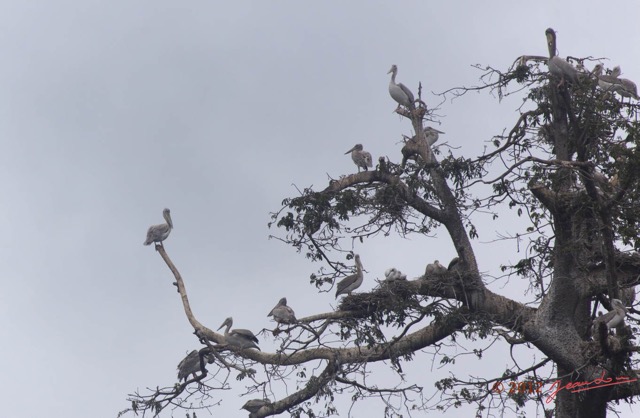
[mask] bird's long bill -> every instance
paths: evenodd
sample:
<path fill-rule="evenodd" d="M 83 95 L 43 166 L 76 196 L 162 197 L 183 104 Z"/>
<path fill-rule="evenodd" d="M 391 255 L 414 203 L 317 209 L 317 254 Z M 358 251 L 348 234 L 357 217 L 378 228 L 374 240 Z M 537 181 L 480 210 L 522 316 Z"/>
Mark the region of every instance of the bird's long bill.
<path fill-rule="evenodd" d="M 546 30 L 545 35 L 546 33 L 547 42 L 548 46 L 550 49 L 555 47 L 555 32 L 553 31 L 554 30 L 550 28 Z M 554 49 L 553 54 L 555 54 L 555 50 Z"/>
<path fill-rule="evenodd" d="M 345 155 L 350 153 L 356 149 L 356 146 L 353 147 L 349 150 L 346 152 L 345 151 Z"/>

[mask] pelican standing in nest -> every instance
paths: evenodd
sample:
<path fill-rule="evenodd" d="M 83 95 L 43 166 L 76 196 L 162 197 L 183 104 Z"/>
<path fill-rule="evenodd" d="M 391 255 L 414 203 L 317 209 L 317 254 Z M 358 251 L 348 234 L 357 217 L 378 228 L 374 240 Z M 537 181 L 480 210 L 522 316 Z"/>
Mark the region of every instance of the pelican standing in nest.
<path fill-rule="evenodd" d="M 439 260 L 435 260 L 434 263 L 428 264 L 425 269 L 425 275 L 429 275 L 438 274 L 438 275 L 446 273 L 448 271 L 447 268 L 440 263 Z"/>
<path fill-rule="evenodd" d="M 397 66 L 394 64 L 388 72 L 387 74 L 392 74 L 391 79 L 389 83 L 389 92 L 391 96 L 398 104 L 406 107 L 411 109 L 415 100 L 413 94 L 404 84 L 400 83 L 396 83 L 395 79 L 398 71 Z"/>
<path fill-rule="evenodd" d="M 428 276 L 433 274 L 436 272 L 436 268 L 435 264 L 431 263 L 428 263 L 425 269 L 425 276 Z"/>
<path fill-rule="evenodd" d="M 372 167 L 372 157 L 370 153 L 363 150 L 363 144 L 356 144 L 355 146 L 346 152 L 345 151 L 345 155 L 351 153 L 352 160 L 358 168 L 358 173 L 362 167 L 365 171 L 369 171 L 367 167 Z"/>
<path fill-rule="evenodd" d="M 226 326 L 224 334 L 224 339 L 226 344 L 234 347 L 243 349 L 252 348 L 260 349 L 257 344 L 259 341 L 255 335 L 250 330 L 244 329 L 237 329 L 229 330 L 233 324 L 233 317 L 228 317 L 218 329 L 219 330 Z"/>
<path fill-rule="evenodd" d="M 560 79 L 559 87 L 567 80 L 573 83 L 577 81 L 579 72 L 574 66 L 564 59 L 556 55 L 557 50 L 556 45 L 556 33 L 552 28 L 548 28 L 545 33 L 546 35 L 549 54 L 549 58 L 547 62 L 550 73 Z"/>
<path fill-rule="evenodd" d="M 173 227 L 172 220 L 170 214 L 170 209 L 166 208 L 163 211 L 163 216 L 167 223 L 150 226 L 148 230 L 146 239 L 143 245 L 149 245 L 152 243 L 158 243 L 162 246 L 162 242 L 168 237 Z"/>
<path fill-rule="evenodd" d="M 282 297 L 279 301 L 277 305 L 269 312 L 268 317 L 273 316 L 274 320 L 280 324 L 295 324 L 297 321 L 295 314 L 292 308 L 287 305 L 287 301 L 286 297 Z"/>
<path fill-rule="evenodd" d="M 392 267 L 392 268 L 387 269 L 385 272 L 385 280 L 387 281 L 406 280 L 407 276 L 397 269 Z"/>
<path fill-rule="evenodd" d="M 340 281 L 337 285 L 337 290 L 335 295 L 336 299 L 340 294 L 346 294 L 351 295 L 352 291 L 360 287 L 363 281 L 363 274 L 362 265 L 360 260 L 360 256 L 356 253 L 355 257 L 356 274 L 351 275 L 346 277 Z"/>
<path fill-rule="evenodd" d="M 191 375 L 196 379 L 196 372 L 201 371 L 200 362 L 200 356 L 198 350 L 193 350 L 178 364 L 177 368 L 178 372 L 177 376 L 180 382 L 182 380 L 186 381 L 189 375 Z M 204 363 L 213 363 L 214 359 L 213 355 L 209 354 L 204 354 Z"/>

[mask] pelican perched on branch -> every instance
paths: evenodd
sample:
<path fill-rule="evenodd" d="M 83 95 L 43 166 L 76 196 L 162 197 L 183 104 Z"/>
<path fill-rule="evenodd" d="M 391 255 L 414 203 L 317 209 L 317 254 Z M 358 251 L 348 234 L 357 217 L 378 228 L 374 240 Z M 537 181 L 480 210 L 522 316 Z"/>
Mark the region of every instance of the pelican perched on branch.
<path fill-rule="evenodd" d="M 268 400 L 264 399 L 253 399 L 246 402 L 241 409 L 245 409 L 251 413 L 251 416 L 259 411 L 263 406 L 269 405 L 272 403 Z"/>
<path fill-rule="evenodd" d="M 617 84 L 621 84 L 618 78 L 619 72 L 619 66 L 616 70 L 615 68 L 610 75 L 604 74 L 603 75 L 604 69 L 603 65 L 599 63 L 592 69 L 592 74 L 596 76 L 598 80 L 598 86 L 603 90 L 607 91 L 611 91 L 615 90 L 614 86 Z"/>
<path fill-rule="evenodd" d="M 219 330 L 226 326 L 224 334 L 225 343 L 231 346 L 243 349 L 252 348 L 260 349 L 257 344 L 259 341 L 255 335 L 250 330 L 244 329 L 236 329 L 230 330 L 233 324 L 233 317 L 228 317 L 217 330 Z"/>
<path fill-rule="evenodd" d="M 358 168 L 358 173 L 360 170 L 360 168 L 364 168 L 365 171 L 369 171 L 367 167 L 372 167 L 372 157 L 370 153 L 363 150 L 363 144 L 357 144 L 344 154 L 352 153 L 351 154 L 352 159 Z"/>
<path fill-rule="evenodd" d="M 600 88 L 606 91 L 613 91 L 618 93 L 624 97 L 629 97 L 638 100 L 637 89 L 636 84 L 630 80 L 624 78 L 620 78 L 621 72 L 620 66 L 615 66 L 609 75 L 603 74 L 604 68 L 602 64 L 597 64 L 592 71 L 592 74 L 596 75 L 598 79 L 598 84 Z"/>
<path fill-rule="evenodd" d="M 566 79 L 574 83 L 577 81 L 579 72 L 574 66 L 564 59 L 556 55 L 557 51 L 556 44 L 556 32 L 551 28 L 549 28 L 545 31 L 549 53 L 548 66 L 550 73 L 561 79 L 559 85 L 563 84 Z"/>
<path fill-rule="evenodd" d="M 637 92 L 637 88 L 636 84 L 632 81 L 628 79 L 624 78 L 618 78 L 620 85 L 615 89 L 621 96 L 626 97 L 633 98 L 637 100 L 639 99 Z M 618 76 L 622 74 L 620 66 L 616 66 L 613 70 Z"/>
<path fill-rule="evenodd" d="M 177 368 L 178 372 L 177 376 L 179 380 L 183 380 L 186 381 L 189 375 L 193 375 L 194 379 L 196 377 L 195 373 L 201 371 L 200 362 L 200 356 L 198 350 L 193 350 L 178 364 Z M 204 354 L 204 363 L 213 363 L 214 357 L 210 354 Z"/>
<path fill-rule="evenodd" d="M 389 83 L 389 92 L 392 98 L 398 103 L 408 108 L 412 107 L 415 100 L 413 94 L 404 84 L 395 82 L 396 75 L 398 70 L 396 65 L 394 64 L 388 72 L 387 74 L 392 74 L 391 79 Z"/>
<path fill-rule="evenodd" d="M 173 226 L 170 214 L 170 209 L 166 208 L 163 211 L 163 216 L 167 223 L 150 226 L 148 230 L 146 239 L 143 245 L 149 245 L 152 243 L 160 243 L 161 246 L 163 241 L 169 236 Z"/>
<path fill-rule="evenodd" d="M 346 277 L 340 281 L 337 285 L 337 290 L 335 295 L 336 299 L 340 294 L 346 294 L 351 295 L 351 292 L 361 286 L 363 279 L 363 274 L 362 265 L 360 260 L 360 256 L 356 253 L 355 257 L 356 274 L 351 275 Z"/>
<path fill-rule="evenodd" d="M 443 134 L 445 133 L 434 128 L 427 126 L 423 128 L 425 136 L 426 139 L 429 146 L 432 146 L 439 138 L 439 134 Z"/>
<path fill-rule="evenodd" d="M 287 301 L 286 297 L 282 297 L 279 301 L 277 305 L 271 310 L 267 316 L 272 316 L 277 323 L 282 324 L 293 324 L 297 322 L 294 311 L 291 307 L 287 306 Z"/>
<path fill-rule="evenodd" d="M 599 327 L 604 324 L 608 330 L 616 327 L 623 322 L 625 317 L 628 311 L 620 299 L 611 299 L 611 305 L 614 310 L 607 312 L 607 313 L 596 318 L 593 322 L 593 329 L 592 334 L 595 335 Z"/>

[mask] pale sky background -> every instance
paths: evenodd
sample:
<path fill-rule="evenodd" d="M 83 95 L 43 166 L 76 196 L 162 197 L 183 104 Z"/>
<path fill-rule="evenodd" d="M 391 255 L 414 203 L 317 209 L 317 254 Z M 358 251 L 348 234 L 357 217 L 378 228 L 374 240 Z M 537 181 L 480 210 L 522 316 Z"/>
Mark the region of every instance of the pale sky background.
<path fill-rule="evenodd" d="M 391 113 L 396 105 L 387 93 L 389 66 L 398 64 L 398 79 L 416 92 L 420 80 L 428 93 L 477 83 L 476 62 L 505 70 L 520 54 L 547 54 L 544 32 L 548 26 L 557 30 L 559 55 L 608 57 L 605 66 L 621 65 L 625 77 L 640 81 L 640 2 L 609 2 L 591 1 L 398 2 L 292 1 L 246 2 L 193 1 L 21 1 L 0 1 L 0 280 L 0 392 L 3 400 L 0 415 L 15 418 L 44 417 L 112 417 L 128 406 L 127 393 L 176 382 L 175 367 L 187 351 L 200 347 L 187 322 L 169 270 L 153 248 L 142 246 L 148 226 L 162 221 L 162 208 L 171 207 L 175 228 L 165 246 L 184 278 L 197 319 L 215 329 L 231 314 L 237 326 L 257 330 L 274 326 L 265 316 L 281 296 L 286 296 L 299 317 L 331 310 L 336 305 L 332 294 L 318 293 L 308 278 L 319 267 L 277 240 L 268 240 L 269 212 L 278 210 L 283 198 L 297 195 L 294 186 L 324 188 L 329 178 L 356 171 L 346 151 L 359 142 L 377 159 L 381 154 L 399 162 L 402 134 L 410 135 L 410 123 Z M 441 140 L 459 148 L 453 154 L 475 157 L 490 139 L 515 123 L 520 98 L 508 98 L 500 103 L 486 92 L 443 103 L 440 112 Z M 446 262 L 456 254 L 446 234 L 433 238 L 378 238 L 355 246 L 367 271 L 362 290 L 371 290 L 391 265 L 416 278 L 434 258 Z M 481 239 L 475 242 L 482 271 L 497 274 L 499 264 L 520 259 L 515 242 L 489 244 L 500 233 L 507 233 L 515 215 L 507 211 L 500 222 L 480 224 Z M 508 365 L 500 348 L 492 359 L 462 358 L 440 376 L 496 373 Z M 223 403 L 212 410 L 214 417 L 242 417 L 244 383 L 231 380 L 235 390 L 215 394 Z M 342 417 L 383 417 L 382 402 L 361 402 L 350 410 L 349 394 L 336 403 Z M 433 393 L 432 358 L 422 354 L 409 368 L 419 372 L 426 394 Z M 492 285 L 492 290 L 525 301 L 524 282 Z M 263 337 L 261 349 L 272 351 L 276 344 Z M 423 98 L 432 106 L 441 100 L 427 93 Z M 621 405 L 627 418 L 634 414 Z"/>

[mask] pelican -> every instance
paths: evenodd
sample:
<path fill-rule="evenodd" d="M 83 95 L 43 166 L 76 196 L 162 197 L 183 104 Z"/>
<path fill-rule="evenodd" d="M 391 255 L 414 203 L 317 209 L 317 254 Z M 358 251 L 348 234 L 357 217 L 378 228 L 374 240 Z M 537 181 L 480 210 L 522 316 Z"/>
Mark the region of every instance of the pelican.
<path fill-rule="evenodd" d="M 186 381 L 190 373 L 194 378 L 196 377 L 195 373 L 201 371 L 200 364 L 200 358 L 198 350 L 193 350 L 179 363 L 177 367 L 178 373 L 177 378 L 178 376 L 179 381 L 182 380 Z M 209 354 L 205 354 L 204 359 L 205 363 L 213 363 L 214 357 Z"/>
<path fill-rule="evenodd" d="M 160 243 L 161 246 L 163 241 L 169 236 L 173 226 L 170 214 L 170 209 L 166 208 L 163 211 L 163 216 L 166 221 L 167 222 L 163 224 L 153 225 L 148 229 L 146 241 L 142 244 L 149 245 L 152 243 Z"/>
<path fill-rule="evenodd" d="M 279 301 L 277 305 L 271 310 L 267 316 L 272 316 L 277 323 L 282 324 L 293 324 L 297 322 L 294 311 L 291 307 L 287 306 L 287 301 L 286 297 L 282 297 Z"/>
<path fill-rule="evenodd" d="M 436 268 L 435 264 L 431 263 L 428 263 L 425 269 L 425 274 L 426 276 L 434 274 L 436 270 Z"/>
<path fill-rule="evenodd" d="M 340 281 L 337 285 L 337 290 L 335 295 L 336 299 L 340 294 L 346 294 L 351 295 L 351 292 L 361 286 L 363 280 L 363 276 L 362 265 L 360 259 L 360 257 L 357 253 L 355 256 L 356 274 L 351 275 L 346 277 Z"/>
<path fill-rule="evenodd" d="M 548 66 L 550 73 L 561 79 L 559 86 L 567 79 L 571 82 L 576 82 L 578 77 L 578 70 L 565 60 L 556 55 L 556 36 L 555 32 L 552 28 L 548 28 L 545 32 L 547 39 L 549 53 Z"/>
<path fill-rule="evenodd" d="M 621 300 L 617 299 L 612 299 L 611 303 L 613 310 L 608 312 L 607 313 L 596 318 L 593 322 L 593 333 L 597 332 L 600 324 L 605 324 L 608 330 L 616 327 L 623 322 L 627 312 L 627 310 Z"/>
<path fill-rule="evenodd" d="M 606 91 L 610 91 L 614 90 L 614 85 L 621 83 L 617 77 L 619 74 L 616 69 L 609 75 L 603 74 L 604 69 L 603 65 L 599 63 L 592 69 L 592 74 L 596 76 L 598 80 L 598 85 L 601 89 Z"/>
<path fill-rule="evenodd" d="M 427 142 L 429 146 L 433 145 L 439 138 L 439 134 L 444 134 L 444 132 L 443 132 L 431 127 L 423 127 L 424 131 Z"/>
<path fill-rule="evenodd" d="M 632 81 L 628 79 L 624 78 L 620 78 L 618 77 L 621 73 L 621 68 L 618 66 L 614 67 L 612 76 L 615 72 L 620 84 L 615 89 L 621 96 L 626 97 L 633 98 L 637 100 L 639 99 L 637 92 L 637 88 L 636 84 Z"/>
<path fill-rule="evenodd" d="M 435 270 L 434 273 L 437 274 L 443 274 L 447 272 L 448 271 L 446 267 L 441 264 L 438 260 L 435 260 L 434 262 L 434 266 Z"/>
<path fill-rule="evenodd" d="M 260 350 L 257 344 L 259 341 L 255 335 L 250 330 L 244 329 L 234 329 L 230 331 L 233 321 L 233 317 L 228 317 L 217 330 L 219 330 L 226 326 L 224 337 L 226 344 L 242 349 L 253 348 Z"/>
<path fill-rule="evenodd" d="M 389 85 L 389 92 L 392 98 L 398 103 L 410 109 L 413 106 L 414 98 L 413 94 L 406 86 L 401 83 L 396 83 L 395 78 L 397 74 L 397 66 L 394 64 L 388 72 L 387 74 L 392 74 L 391 79 Z"/>
<path fill-rule="evenodd" d="M 256 413 L 264 406 L 269 405 L 272 403 L 268 400 L 264 399 L 253 399 L 246 402 L 241 409 L 244 409 L 248 411 L 252 414 Z"/>
<path fill-rule="evenodd" d="M 390 268 L 385 271 L 385 277 L 387 281 L 404 280 L 406 280 L 406 275 L 402 273 L 402 272 L 395 268 Z"/>
<path fill-rule="evenodd" d="M 344 154 L 352 153 L 351 154 L 352 159 L 358 168 L 359 173 L 361 166 L 365 171 L 369 171 L 367 167 L 372 167 L 372 157 L 370 153 L 363 150 L 362 144 L 357 144 Z"/>

